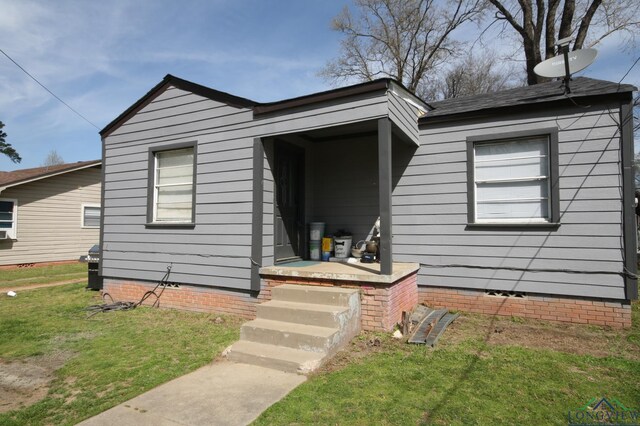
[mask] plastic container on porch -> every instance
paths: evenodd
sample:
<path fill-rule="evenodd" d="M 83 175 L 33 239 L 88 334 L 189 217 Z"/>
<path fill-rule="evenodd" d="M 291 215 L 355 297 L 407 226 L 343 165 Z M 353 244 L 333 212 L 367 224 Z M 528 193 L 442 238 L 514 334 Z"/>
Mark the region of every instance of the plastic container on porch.
<path fill-rule="evenodd" d="M 339 236 L 341 237 L 336 236 L 334 239 L 335 253 L 335 257 L 340 258 L 346 258 L 350 256 L 351 250 L 352 236 Z"/>
<path fill-rule="evenodd" d="M 325 224 L 324 222 L 311 222 L 310 225 L 310 241 L 313 242 L 315 241 L 320 242 L 324 236 Z"/>
<path fill-rule="evenodd" d="M 333 250 L 333 238 L 327 237 L 323 237 L 322 240 L 322 261 L 329 261 L 330 257 L 331 257 L 331 253 Z"/>
<path fill-rule="evenodd" d="M 313 241 L 313 240 L 309 242 L 310 252 L 310 259 L 313 260 L 321 260 L 321 241 Z"/>

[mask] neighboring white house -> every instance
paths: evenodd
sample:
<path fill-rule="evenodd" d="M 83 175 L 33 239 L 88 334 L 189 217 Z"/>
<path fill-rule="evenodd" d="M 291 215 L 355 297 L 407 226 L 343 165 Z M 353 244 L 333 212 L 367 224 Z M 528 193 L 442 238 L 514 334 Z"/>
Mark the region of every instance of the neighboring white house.
<path fill-rule="evenodd" d="M 14 265 L 71 260 L 87 254 L 88 249 L 99 241 L 101 208 L 100 203 L 102 162 L 98 160 L 73 163 L 5 172 L 0 172 L 0 265 Z"/>

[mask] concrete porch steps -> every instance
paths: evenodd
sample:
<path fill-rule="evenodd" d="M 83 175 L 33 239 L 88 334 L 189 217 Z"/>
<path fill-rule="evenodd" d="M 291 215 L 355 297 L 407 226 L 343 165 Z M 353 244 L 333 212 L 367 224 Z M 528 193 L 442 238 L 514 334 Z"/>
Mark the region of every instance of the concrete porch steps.
<path fill-rule="evenodd" d="M 240 340 L 233 345 L 233 356 L 228 357 L 233 361 L 265 367 L 287 372 L 304 373 L 310 372 L 319 367 L 325 357 L 325 353 L 313 352 L 254 342 Z"/>
<path fill-rule="evenodd" d="M 281 300 L 271 300 L 257 306 L 257 318 L 279 321 L 286 321 L 323 327 L 339 327 L 340 323 L 340 315 L 346 311 L 345 307 L 312 303 L 307 303 L 293 302 Z"/>
<path fill-rule="evenodd" d="M 290 372 L 307 373 L 316 369 L 360 331 L 360 306 L 359 291 L 352 289 L 346 289 L 292 285 L 288 284 L 272 288 L 272 300 L 257 306 L 257 318 L 244 324 L 241 329 L 241 339 L 226 350 L 225 355 L 232 361 L 248 363 Z"/>

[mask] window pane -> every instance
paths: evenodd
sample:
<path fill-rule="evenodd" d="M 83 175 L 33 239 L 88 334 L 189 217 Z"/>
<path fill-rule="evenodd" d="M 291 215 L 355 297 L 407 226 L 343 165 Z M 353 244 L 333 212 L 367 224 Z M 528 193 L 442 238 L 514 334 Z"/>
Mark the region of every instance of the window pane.
<path fill-rule="evenodd" d="M 13 214 L 14 203 L 10 201 L 0 201 L 0 219 L 2 219 L 6 218 L 5 214 L 6 215 L 12 216 Z M 11 217 L 8 218 L 11 219 Z"/>
<path fill-rule="evenodd" d="M 8 213 L 0 212 L 0 221 L 12 221 L 13 214 L 12 213 Z"/>
<path fill-rule="evenodd" d="M 156 153 L 157 160 L 157 168 L 158 168 L 193 165 L 193 148 L 182 149 L 169 151 L 165 151 Z"/>
<path fill-rule="evenodd" d="M 507 142 L 491 143 L 480 143 L 475 146 L 475 151 L 476 161 L 494 160 L 505 160 L 516 157 L 547 156 L 548 142 L 548 137 L 541 137 L 522 140 L 516 140 Z"/>
<path fill-rule="evenodd" d="M 537 201 L 521 201 L 499 202 L 479 202 L 477 205 L 477 210 L 476 214 L 478 219 L 544 219 L 548 218 L 548 199 Z"/>
<path fill-rule="evenodd" d="M 507 161 L 493 161 L 481 162 L 476 164 L 476 181 L 493 180 L 503 179 L 501 180 L 543 176 L 547 176 L 548 165 L 546 156 L 539 158 L 528 158 L 514 159 Z"/>
<path fill-rule="evenodd" d="M 539 181 L 507 182 L 495 183 L 478 183 L 476 193 L 477 201 L 480 202 L 492 200 L 504 200 L 528 198 L 531 199 L 544 198 L 548 197 L 548 189 L 547 180 L 541 180 Z"/>
<path fill-rule="evenodd" d="M 184 166 L 161 169 L 158 170 L 157 181 L 157 185 L 163 185 L 181 183 L 191 183 L 193 175 L 193 168 L 192 164 Z"/>
<path fill-rule="evenodd" d="M 156 216 L 156 220 L 190 220 L 192 211 L 192 185 L 181 185 L 177 186 L 171 186 L 158 188 Z"/>
<path fill-rule="evenodd" d="M 100 227 L 100 207 L 84 207 L 84 226 L 89 227 Z"/>
<path fill-rule="evenodd" d="M 14 226 L 12 226 L 12 222 L 0 222 L 0 229 L 10 229 Z"/>

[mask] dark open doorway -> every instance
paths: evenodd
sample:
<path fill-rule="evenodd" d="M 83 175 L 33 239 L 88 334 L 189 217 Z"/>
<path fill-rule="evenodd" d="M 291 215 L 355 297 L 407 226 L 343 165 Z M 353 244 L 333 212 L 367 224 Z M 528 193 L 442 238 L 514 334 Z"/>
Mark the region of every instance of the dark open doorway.
<path fill-rule="evenodd" d="M 275 261 L 280 262 L 298 260 L 303 258 L 304 248 L 305 222 L 304 217 L 304 150 L 288 143 L 278 140 L 275 144 L 274 156 L 275 164 L 274 176 L 275 182 L 275 221 L 274 225 Z"/>

